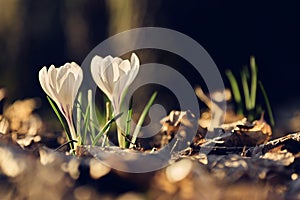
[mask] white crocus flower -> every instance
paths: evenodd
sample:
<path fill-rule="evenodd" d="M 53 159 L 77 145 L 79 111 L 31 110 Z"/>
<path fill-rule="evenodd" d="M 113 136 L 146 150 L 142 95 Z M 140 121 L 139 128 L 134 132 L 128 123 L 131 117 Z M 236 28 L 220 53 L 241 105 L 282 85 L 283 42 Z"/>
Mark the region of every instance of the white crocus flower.
<path fill-rule="evenodd" d="M 130 60 L 124 60 L 118 57 L 106 56 L 108 57 L 103 58 L 97 55 L 92 59 L 91 64 L 91 70 L 92 76 L 94 80 L 100 89 L 105 93 L 112 104 L 115 114 L 119 114 L 122 101 L 126 91 L 137 75 L 139 70 L 140 64 L 138 57 L 133 53 Z"/>
<path fill-rule="evenodd" d="M 100 89 L 105 93 L 112 104 L 113 110 L 115 115 L 120 113 L 122 101 L 130 84 L 131 84 L 137 75 L 139 70 L 140 65 L 138 57 L 133 53 L 130 60 L 124 60 L 118 57 L 113 58 L 112 56 L 108 56 L 104 58 L 98 56 L 94 56 L 91 62 L 91 70 L 92 76 L 94 80 Z M 118 141 L 120 147 L 125 147 L 125 139 L 122 128 L 119 125 L 117 129 L 118 133 Z"/>
<path fill-rule="evenodd" d="M 77 139 L 75 130 L 72 118 L 72 111 L 75 99 L 83 79 L 83 73 L 81 68 L 74 62 L 70 63 L 67 63 L 61 67 L 57 68 L 52 64 L 47 72 L 47 67 L 43 67 L 39 72 L 39 79 L 41 86 L 45 92 L 57 105 L 61 112 L 64 116 L 67 122 L 70 129 L 71 135 L 71 139 Z"/>

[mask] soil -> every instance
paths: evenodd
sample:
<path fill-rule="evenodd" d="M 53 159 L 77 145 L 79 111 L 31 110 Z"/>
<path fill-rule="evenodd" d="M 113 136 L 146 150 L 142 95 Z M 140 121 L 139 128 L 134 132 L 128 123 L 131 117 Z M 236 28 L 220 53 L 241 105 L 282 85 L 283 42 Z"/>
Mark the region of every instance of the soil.
<path fill-rule="evenodd" d="M 300 199 L 300 133 L 289 134 L 273 140 L 271 127 L 262 119 L 249 123 L 246 118 L 238 117 L 216 129 L 202 128 L 198 120 L 189 112 L 175 111 L 162 120 L 162 129 L 150 140 L 138 140 L 138 145 L 131 149 L 122 149 L 116 146 L 104 147 L 86 145 L 78 147 L 75 156 L 69 153 L 68 145 L 61 145 L 65 140 L 62 132 L 56 133 L 44 129 L 40 120 L 32 111 L 35 107 L 34 101 L 25 100 L 16 103 L 4 112 L 0 119 L 0 175 L 0 199 L 47 199 L 51 200 L 64 199 L 116 199 L 120 200 L 135 199 L 148 200 L 159 199 L 253 199 Z M 192 135 L 195 129 L 197 134 Z"/>
<path fill-rule="evenodd" d="M 54 145 L 54 137 L 42 137 L 41 141 L 24 148 L 12 141 L 10 135 L 2 135 L 0 139 L 0 193 L 1 199 L 123 199 L 300 199 L 300 180 L 299 176 L 300 166 L 300 133 L 292 134 L 260 145 L 244 146 L 229 146 L 225 144 L 211 145 L 198 145 L 202 134 L 199 130 L 198 138 L 194 138 L 193 144 L 180 151 L 173 150 L 168 158 L 166 167 L 151 172 L 137 173 L 121 172 L 133 166 L 121 166 L 122 171 L 114 169 L 108 166 L 109 160 L 116 162 L 119 154 L 124 158 L 130 158 L 131 153 L 138 150 L 126 150 L 115 147 L 101 148 L 87 146 L 81 147 L 82 156 L 78 157 L 71 155 L 67 155 L 63 148 L 58 151 L 48 147 Z M 145 151 L 139 154 L 147 156 L 154 153 Z M 160 162 L 156 160 L 143 164 L 147 165 Z M 133 159 L 141 159 L 137 157 Z"/>

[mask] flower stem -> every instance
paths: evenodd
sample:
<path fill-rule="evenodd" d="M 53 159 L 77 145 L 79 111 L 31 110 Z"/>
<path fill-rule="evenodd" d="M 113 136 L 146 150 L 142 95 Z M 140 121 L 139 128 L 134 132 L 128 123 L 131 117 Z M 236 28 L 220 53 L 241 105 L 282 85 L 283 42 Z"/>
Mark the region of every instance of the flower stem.
<path fill-rule="evenodd" d="M 122 129 L 118 127 L 117 130 L 118 135 L 118 139 L 119 147 L 124 148 L 126 147 L 126 141 L 124 135 L 124 133 Z"/>
<path fill-rule="evenodd" d="M 95 133 L 95 129 L 93 125 L 94 121 L 95 123 L 94 118 L 94 112 L 93 112 L 94 110 L 92 98 L 92 91 L 90 88 L 88 91 L 88 105 L 90 105 L 89 109 L 90 109 L 89 113 L 90 117 L 89 115 L 90 123 L 90 128 L 93 139 L 94 138 L 96 134 Z"/>
<path fill-rule="evenodd" d="M 78 144 L 80 141 L 78 141 L 77 140 L 81 138 L 78 138 L 76 132 L 72 118 L 71 112 L 68 112 L 68 117 L 66 119 L 71 135 L 71 136 L 70 140 L 74 140 L 76 141 L 78 142 L 74 142 L 72 143 L 73 149 L 71 150 L 76 150 L 76 146 L 77 148 Z"/>

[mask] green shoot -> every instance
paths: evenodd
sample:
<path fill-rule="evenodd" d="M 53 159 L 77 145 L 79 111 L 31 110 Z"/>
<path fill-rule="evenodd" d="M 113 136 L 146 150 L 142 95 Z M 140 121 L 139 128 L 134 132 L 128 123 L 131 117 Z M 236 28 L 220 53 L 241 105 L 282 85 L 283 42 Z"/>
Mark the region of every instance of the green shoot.
<path fill-rule="evenodd" d="M 243 113 L 243 109 L 242 100 L 240 92 L 237 81 L 234 75 L 231 70 L 226 70 L 226 74 L 228 78 L 231 85 L 233 96 L 235 101 L 237 105 L 237 114 L 241 114 Z"/>
<path fill-rule="evenodd" d="M 105 113 L 106 117 L 105 115 L 105 121 L 108 122 L 110 120 L 111 116 L 111 112 L 110 101 L 107 101 L 105 107 L 106 105 L 105 109 L 106 108 Z M 102 147 L 106 146 L 105 145 L 106 142 L 109 147 L 109 144 L 108 140 L 107 131 L 106 133 L 105 131 L 104 136 L 102 143 Z"/>
<path fill-rule="evenodd" d="M 251 103 L 250 98 L 249 88 L 247 78 L 247 72 L 245 67 L 244 70 L 241 71 L 241 75 L 242 85 L 244 93 L 245 101 L 245 106 L 247 110 L 251 110 L 252 109 L 251 105 L 252 107 Z"/>
<path fill-rule="evenodd" d="M 157 92 L 154 92 L 146 105 L 140 117 L 135 129 L 133 133 L 133 135 L 130 146 L 129 147 L 129 148 L 133 148 L 134 143 L 135 145 L 136 140 L 141 128 L 146 116 L 147 116 L 148 113 L 157 95 Z"/>
<path fill-rule="evenodd" d="M 88 130 L 89 126 L 88 122 L 89 123 L 90 108 L 89 110 L 90 106 L 90 105 L 89 103 L 86 109 L 86 112 L 83 118 L 84 119 L 83 126 L 84 128 L 83 139 L 82 143 L 85 144 Z M 91 138 L 93 141 L 93 136 L 91 135 L 92 138 Z"/>
<path fill-rule="evenodd" d="M 73 140 L 73 137 L 72 139 L 70 131 L 66 123 L 61 116 L 60 112 L 54 103 L 52 99 L 48 96 L 47 95 L 47 100 L 48 100 L 51 106 L 54 111 L 62 126 L 66 133 L 67 139 L 69 141 Z M 70 148 L 73 149 L 74 145 L 73 146 L 73 142 L 70 143 Z"/>
<path fill-rule="evenodd" d="M 116 121 L 123 113 L 120 113 L 118 114 L 113 118 L 107 122 L 101 130 L 96 136 L 93 140 L 92 144 L 93 146 L 96 145 L 99 140 L 103 135 L 104 134 L 108 131 L 112 123 Z"/>
<path fill-rule="evenodd" d="M 251 95 L 250 99 L 251 97 L 250 103 L 251 101 L 251 108 L 254 109 L 256 101 L 257 85 L 257 68 L 256 64 L 255 59 L 254 57 L 250 57 L 250 61 L 251 75 Z"/>
<path fill-rule="evenodd" d="M 90 89 L 89 88 L 87 97 L 88 99 L 88 103 L 90 111 L 89 112 L 89 116 L 90 122 L 94 122 L 94 111 L 93 113 L 94 109 L 92 99 L 92 90 Z M 91 125 L 90 128 L 92 138 L 96 137 L 95 136 L 95 130 L 94 126 Z"/>
<path fill-rule="evenodd" d="M 118 127 L 117 126 L 118 141 L 119 147 L 124 148 L 126 147 L 126 141 L 125 134 L 124 134 L 122 129 Z"/>
<path fill-rule="evenodd" d="M 79 92 L 77 100 L 78 101 L 77 103 L 77 107 L 76 112 L 77 113 L 76 117 L 77 115 L 76 120 L 77 120 L 76 122 L 76 126 L 77 134 L 80 135 L 81 135 L 81 113 L 82 97 L 82 92 Z"/>
<path fill-rule="evenodd" d="M 129 107 L 127 115 L 126 123 L 126 127 L 125 134 L 126 138 L 129 138 L 131 126 L 132 114 L 133 98 L 130 99 Z M 129 142 L 127 139 L 125 144 L 126 148 L 130 147 L 129 146 Z"/>
<path fill-rule="evenodd" d="M 273 114 L 271 107 L 270 102 L 267 95 L 264 87 L 261 81 L 258 81 L 258 83 L 262 92 L 265 102 L 267 109 L 268 114 L 271 126 L 274 126 L 275 124 L 275 122 Z"/>
<path fill-rule="evenodd" d="M 244 102 L 246 110 L 247 111 L 243 112 L 242 100 L 241 95 L 239 88 L 238 83 L 235 77 L 231 71 L 229 70 L 226 71 L 226 74 L 229 80 L 231 86 L 234 99 L 238 107 L 237 110 L 237 114 L 241 114 L 242 113 L 248 115 L 249 121 L 253 120 L 255 116 L 253 115 L 263 112 L 261 108 L 261 106 L 256 104 L 257 89 L 257 85 L 259 84 L 267 109 L 271 125 L 274 126 L 275 123 L 270 103 L 265 90 L 262 84 L 258 79 L 257 66 L 254 57 L 250 57 L 250 66 L 251 74 L 249 74 L 249 71 L 247 67 L 243 68 L 240 74 L 241 78 L 241 82 L 243 90 L 244 98 Z M 251 79 L 250 88 L 248 83 L 249 79 Z M 256 107 L 256 112 L 255 110 Z"/>

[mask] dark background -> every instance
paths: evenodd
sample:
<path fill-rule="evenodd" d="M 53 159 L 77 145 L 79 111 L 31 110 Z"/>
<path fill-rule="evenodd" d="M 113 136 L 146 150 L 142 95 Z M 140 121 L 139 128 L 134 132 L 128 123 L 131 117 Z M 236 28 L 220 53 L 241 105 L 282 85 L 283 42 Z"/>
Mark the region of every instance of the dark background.
<path fill-rule="evenodd" d="M 114 13 L 111 8 L 122 2 L 113 0 L 106 1 L 50 0 L 35 1 L 31 0 L 19 0 L 10 1 L 0 0 L 0 86 L 4 86 L 8 89 L 10 101 L 30 97 L 41 97 L 44 103 L 44 94 L 40 87 L 38 80 L 38 72 L 42 67 L 54 64 L 58 66 L 70 61 L 81 63 L 90 50 L 109 36 L 134 27 L 151 26 L 165 27 L 179 31 L 193 38 L 206 49 L 213 59 L 221 72 L 230 67 L 237 75 L 242 66 L 248 64 L 250 55 L 255 55 L 259 70 L 259 77 L 263 82 L 269 96 L 275 115 L 278 126 L 282 126 L 284 131 L 295 131 L 285 124 L 285 118 L 292 118 L 300 107 L 297 101 L 300 96 L 299 82 L 300 26 L 300 13 L 297 1 L 220 1 L 222 0 L 204 1 L 197 0 L 189 1 L 143 1 L 135 0 L 123 1 L 122 6 Z M 113 20 L 121 23 L 117 26 L 111 25 Z"/>

